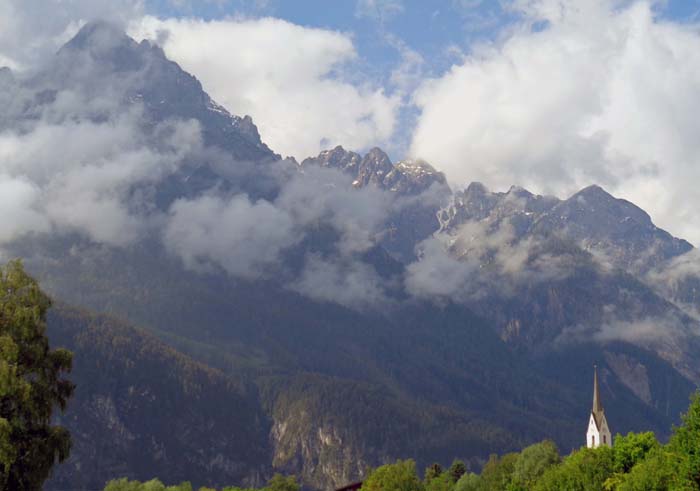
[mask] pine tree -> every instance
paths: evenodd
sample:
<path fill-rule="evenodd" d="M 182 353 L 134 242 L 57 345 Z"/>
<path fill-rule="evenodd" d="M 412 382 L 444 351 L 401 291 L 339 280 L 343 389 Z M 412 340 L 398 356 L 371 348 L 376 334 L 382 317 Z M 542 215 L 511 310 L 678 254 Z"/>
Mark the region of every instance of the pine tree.
<path fill-rule="evenodd" d="M 21 262 L 14 261 L 0 268 L 0 489 L 19 491 L 39 491 L 56 461 L 61 461 L 67 458 L 70 448 L 70 437 L 66 429 L 59 426 L 51 426 L 51 418 L 55 405 L 63 410 L 74 389 L 74 385 L 61 376 L 71 370 L 72 354 L 64 349 L 51 350 L 45 333 L 46 325 L 45 320 L 51 301 L 41 290 L 35 280 L 25 273 Z"/>

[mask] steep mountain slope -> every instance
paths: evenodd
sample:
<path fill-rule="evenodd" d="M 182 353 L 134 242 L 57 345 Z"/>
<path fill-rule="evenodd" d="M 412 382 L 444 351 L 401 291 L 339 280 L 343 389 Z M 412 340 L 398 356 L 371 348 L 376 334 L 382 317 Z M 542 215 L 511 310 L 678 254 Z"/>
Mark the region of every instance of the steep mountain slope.
<path fill-rule="evenodd" d="M 700 347 L 700 323 L 666 298 L 649 279 L 649 271 L 691 251 L 691 245 L 654 226 L 646 212 L 626 201 L 614 198 L 598 186 L 591 186 L 563 201 L 550 197 L 536 196 L 520 188 L 512 188 L 506 193 L 491 193 L 478 183 L 456 194 L 452 205 L 440 212 L 442 233 L 452 238 L 452 252 L 465 260 L 478 262 L 494 273 L 494 279 L 482 283 L 484 291 L 478 300 L 466 300 L 475 310 L 494 320 L 503 339 L 527 351 L 539 353 L 550 350 L 554 344 L 574 343 L 592 339 L 600 342 L 623 341 L 656 353 L 696 383 L 700 381 L 700 368 L 694 355 Z M 522 263 L 513 274 L 501 271 L 507 261 L 519 255 Z M 516 284 L 512 291 L 507 291 L 492 282 L 504 275 Z M 480 235 L 477 242 L 490 244 L 486 248 L 475 246 L 472 234 L 477 230 Z"/>
<path fill-rule="evenodd" d="M 201 485 L 228 482 L 259 484 L 269 472 L 270 452 L 266 438 L 269 425 L 258 406 L 255 392 L 249 392 L 243 384 L 170 348 L 151 335 L 105 316 L 96 316 L 60 305 L 49 312 L 48 332 L 52 345 L 68 348 L 75 353 L 72 379 L 78 388 L 65 414 L 58 419 L 72 433 L 73 446 L 69 460 L 56 470 L 46 489 L 100 489 L 107 480 L 120 476 L 142 479 L 163 475 L 174 481 L 190 480 Z"/>
<path fill-rule="evenodd" d="M 67 269 L 41 273 L 50 289 L 94 308 L 116 312 L 158 329 L 157 334 L 173 345 L 259 387 L 262 411 L 257 418 L 271 422 L 268 435 L 251 435 L 250 445 L 270 441 L 270 466 L 278 470 L 298 473 L 307 484 L 324 489 L 359 477 L 367 466 L 409 455 L 417 457 L 424 466 L 436 459 L 463 458 L 476 466 L 488 453 L 550 436 L 566 447 L 576 446 L 589 403 L 589 382 L 580 376 L 596 361 L 602 368 L 607 409 L 617 432 L 650 427 L 662 432 L 662 425 L 675 418 L 685 404 L 692 385 L 652 353 L 619 345 L 608 346 L 603 354 L 595 344 L 570 346 L 541 355 L 535 365 L 510 352 L 490 327 L 461 307 L 416 306 L 384 313 L 362 313 L 313 302 L 270 285 L 233 282 L 224 275 L 206 276 L 182 270 L 171 260 L 148 262 L 163 255 L 123 255 L 76 258 L 61 265 Z M 210 402 L 203 400 L 192 404 L 193 411 L 204 411 Z M 633 380 L 628 376 L 641 359 L 641 376 Z M 95 430 L 76 425 L 78 433 L 88 434 Z M 172 298 L 186 298 L 187 302 L 172 303 Z M 78 346 L 77 360 L 85 347 Z"/>
<path fill-rule="evenodd" d="M 426 465 L 438 455 L 451 458 L 456 454 L 476 464 L 484 455 L 502 448 L 515 448 L 523 441 L 542 437 L 542 425 L 547 421 L 547 433 L 567 442 L 577 427 L 568 415 L 576 411 L 575 396 L 538 378 L 509 353 L 489 328 L 461 308 L 436 310 L 428 305 L 386 315 L 361 314 L 342 308 L 317 304 L 269 285 L 234 284 L 224 276 L 205 277 L 184 271 L 167 261 L 151 265 L 120 254 L 120 259 L 91 259 L 81 266 L 66 261 L 63 266 L 69 271 L 80 271 L 79 280 L 58 287 L 45 275 L 50 290 L 75 293 L 71 300 L 127 315 L 160 329 L 159 334 L 177 347 L 259 386 L 264 413 L 260 418 L 272 421 L 270 432 L 272 463 L 276 469 L 300 474 L 308 484 L 318 487 L 337 485 L 360 476 L 367 466 L 413 453 Z M 276 298 L 273 308 L 250 309 L 251 305 L 265 305 L 269 298 Z M 188 298 L 187 304 L 174 305 L 171 298 Z M 61 282 L 71 275 L 54 270 Z M 162 270 L 180 281 L 163 280 Z M 549 401 L 552 392 L 557 394 L 557 402 Z M 123 270 L 122 264 L 140 265 Z M 144 285 L 132 290 L 129 285 Z"/>
<path fill-rule="evenodd" d="M 144 124 L 151 125 L 170 118 L 195 119 L 202 125 L 204 139 L 208 144 L 223 148 L 237 160 L 258 161 L 279 158 L 260 139 L 259 135 L 250 118 L 233 116 L 225 109 L 214 102 L 203 90 L 200 82 L 167 58 L 160 48 L 146 41 L 137 43 L 118 28 L 106 22 L 94 22 L 87 25 L 72 39 L 61 48 L 50 66 L 26 82 L 30 88 L 44 91 L 45 96 L 38 107 L 33 105 L 33 111 L 40 111 L 44 105 L 49 105 L 56 94 L 65 89 L 78 92 L 83 96 L 89 96 L 96 92 L 119 95 L 121 104 L 141 104 L 145 111 Z"/>
<path fill-rule="evenodd" d="M 282 160 L 264 145 L 250 118 L 233 116 L 210 99 L 198 83 L 149 42 L 137 43 L 107 24 L 89 24 L 58 53 L 53 63 L 31 79 L 18 80 L 3 71 L 0 79 L 15 95 L 16 107 L 0 116 L 0 129 L 29 135 L 62 125 L 98 125 L 99 135 L 126 133 L 131 160 L 120 160 L 123 149 L 107 137 L 86 155 L 39 163 L 35 184 L 50 198 L 73 173 L 80 177 L 60 204 L 73 212 L 73 198 L 87 194 L 91 199 L 66 220 L 50 209 L 47 226 L 3 245 L 5 255 L 26 257 L 28 267 L 57 300 L 117 316 L 149 330 L 149 335 L 106 319 L 62 310 L 50 319 L 54 342 L 76 350 L 77 395 L 67 420 L 77 438 L 75 458 L 56 474 L 56 486 L 89 487 L 107 474 L 192 479 L 219 485 L 252 482 L 276 469 L 299 474 L 306 485 L 320 490 L 362 477 L 365 467 L 406 456 L 418 457 L 420 465 L 461 457 L 476 467 L 489 453 L 552 437 L 564 448 L 580 445 L 590 402 L 588 375 L 594 362 L 600 365 L 603 395 L 613 431 L 652 429 L 664 433 L 685 406 L 699 368 L 694 361 L 696 321 L 646 283 L 646 275 L 690 246 L 655 228 L 642 211 L 592 188 L 567 201 L 533 195 L 520 188 L 492 194 L 479 184 L 452 195 L 443 175 L 424 162 L 393 162 L 378 148 L 362 156 L 339 147 L 302 162 Z M 104 234 L 103 227 L 117 222 L 105 209 L 133 225 L 133 234 Z M 126 173 L 114 186 L 90 187 Z M 653 248 L 647 264 L 638 267 L 636 258 Z M 193 358 L 196 363 L 164 347 L 162 341 Z M 62 171 L 63 160 L 86 165 Z M 422 291 L 410 286 L 422 270 Z M 666 331 L 653 326 L 660 318 L 669 322 Z M 164 403 L 165 412 L 154 409 L 154 398 Z"/>

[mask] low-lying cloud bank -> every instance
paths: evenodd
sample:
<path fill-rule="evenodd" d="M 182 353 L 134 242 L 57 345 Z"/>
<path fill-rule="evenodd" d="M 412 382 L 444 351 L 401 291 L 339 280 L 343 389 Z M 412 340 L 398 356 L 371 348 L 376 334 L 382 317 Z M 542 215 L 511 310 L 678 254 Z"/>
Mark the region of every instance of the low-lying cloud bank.
<path fill-rule="evenodd" d="M 72 120 L 68 118 L 60 122 L 50 121 L 61 103 L 60 98 L 50 111 L 54 114 L 18 131 L 10 129 L 0 132 L 0 185 L 4 191 L 0 200 L 0 216 L 6 217 L 0 229 L 0 244 L 15 239 L 18 235 L 36 232 L 78 232 L 97 242 L 122 246 L 132 243 L 141 237 L 155 213 L 148 190 L 167 175 L 175 171 L 182 162 L 201 146 L 198 122 L 192 121 L 175 121 L 160 123 L 154 130 L 153 139 L 145 137 L 139 124 L 141 112 L 136 108 L 116 113 L 106 121 Z"/>
<path fill-rule="evenodd" d="M 404 205 L 393 194 L 374 188 L 354 189 L 351 176 L 337 170 L 311 166 L 301 167 L 294 161 L 239 162 L 207 140 L 200 121 L 173 117 L 152 122 L 153 111 L 139 94 L 143 77 L 159 61 L 157 56 L 126 70 L 104 73 L 107 66 L 94 59 L 89 45 L 84 52 L 64 56 L 77 56 L 83 69 L 72 74 L 69 82 L 49 64 L 50 69 L 8 80 L 0 97 L 6 110 L 0 117 L 0 217 L 0 248 L 26 237 L 75 237 L 108 247 L 129 247 L 146 240 L 159 240 L 169 252 L 181 259 L 186 267 L 199 270 L 221 269 L 236 277 L 250 279 L 282 278 L 287 287 L 319 300 L 337 302 L 348 307 L 375 305 L 385 300 L 383 280 L 360 256 L 375 245 L 389 214 Z M 325 231 L 330 249 L 299 258 L 292 268 L 284 255 L 318 231 Z M 96 33 L 80 42 L 100 42 L 100 56 L 111 56 L 112 43 L 120 49 L 141 50 L 100 27 Z M 188 181 L 202 174 L 208 187 L 188 187 Z M 258 191 L 261 178 L 268 183 L 263 198 Z M 194 189 L 182 195 L 182 189 Z M 96 87 L 101 90 L 81 90 Z"/>

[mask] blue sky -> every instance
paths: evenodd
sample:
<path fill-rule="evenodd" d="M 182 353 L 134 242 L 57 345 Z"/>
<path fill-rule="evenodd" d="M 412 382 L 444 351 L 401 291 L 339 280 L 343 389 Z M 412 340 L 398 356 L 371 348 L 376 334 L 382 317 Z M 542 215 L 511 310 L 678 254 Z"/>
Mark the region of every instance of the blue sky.
<path fill-rule="evenodd" d="M 386 76 L 399 57 L 399 52 L 385 40 L 387 34 L 395 36 L 430 62 L 430 74 L 439 75 L 455 61 L 448 48 L 455 47 L 467 52 L 473 43 L 496 40 L 503 29 L 519 18 L 506 7 L 507 2 L 496 0 L 433 0 L 429 1 L 411 0 L 213 0 L 193 2 L 182 0 L 149 0 L 146 5 L 149 12 L 162 17 L 199 17 L 205 19 L 218 19 L 230 16 L 258 17 L 267 16 L 277 17 L 302 26 L 341 31 L 352 35 L 359 53 L 368 70 L 380 77 Z M 660 17 L 684 23 L 698 20 L 700 13 L 700 0 L 668 0 L 654 3 Z M 632 2 L 617 2 L 623 6 Z"/>

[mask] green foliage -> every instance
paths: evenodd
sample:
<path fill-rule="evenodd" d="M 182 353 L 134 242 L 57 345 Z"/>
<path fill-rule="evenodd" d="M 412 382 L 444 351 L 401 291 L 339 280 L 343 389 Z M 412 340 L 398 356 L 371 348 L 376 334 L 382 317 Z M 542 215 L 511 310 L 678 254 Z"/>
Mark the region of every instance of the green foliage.
<path fill-rule="evenodd" d="M 652 432 L 638 433 L 629 432 L 627 436 L 618 435 L 615 437 L 614 448 L 614 472 L 627 473 L 638 463 L 644 460 L 649 452 L 661 447 Z"/>
<path fill-rule="evenodd" d="M 363 491 L 424 491 L 424 486 L 417 474 L 415 461 L 409 460 L 399 460 L 395 463 L 381 466 L 372 472 L 363 483 L 362 488 Z"/>
<path fill-rule="evenodd" d="M 113 480 L 106 484 L 104 491 L 194 491 L 190 482 L 184 482 L 178 485 L 167 486 L 157 479 L 153 479 L 146 482 L 132 481 L 125 478 Z M 199 491 L 217 491 L 210 488 L 206 488 L 202 487 Z"/>
<path fill-rule="evenodd" d="M 467 469 L 465 464 L 460 460 L 454 460 L 449 469 L 448 470 L 452 480 L 454 483 L 458 482 L 461 477 L 466 473 Z"/>
<path fill-rule="evenodd" d="M 493 490 L 507 490 L 511 484 L 514 467 L 518 456 L 516 453 L 510 453 L 500 457 L 496 455 L 491 455 L 489 459 L 485 465 L 481 474 L 482 482 L 482 489 Z"/>
<path fill-rule="evenodd" d="M 682 416 L 682 426 L 674 428 L 674 432 L 669 442 L 668 446 L 671 453 L 675 456 L 678 467 L 677 479 L 674 484 L 678 489 L 689 490 L 700 490 L 700 392 L 696 392 L 692 398 L 688 411 Z"/>
<path fill-rule="evenodd" d="M 700 392 L 694 396 L 680 427 L 676 428 L 668 445 L 662 446 L 652 432 L 630 433 L 625 436 L 616 435 L 614 448 L 604 447 L 594 449 L 582 448 L 561 460 L 554 442 L 546 441 L 526 447 L 519 453 L 507 454 L 502 457 L 492 455 L 479 475 L 471 473 L 465 474 L 457 481 L 451 491 L 628 491 L 699 491 L 700 486 Z M 439 479 L 433 479 L 425 488 L 440 491 L 448 488 L 438 486 Z"/>
<path fill-rule="evenodd" d="M 442 466 L 438 463 L 434 463 L 427 467 L 424 474 L 424 478 L 426 482 L 428 482 L 443 474 L 443 470 Z"/>
<path fill-rule="evenodd" d="M 482 481 L 480 475 L 473 473 L 469 473 L 463 475 L 457 482 L 454 487 L 454 491 L 477 491 L 481 489 L 481 483 Z"/>
<path fill-rule="evenodd" d="M 452 476 L 449 472 L 445 472 L 433 478 L 425 483 L 425 491 L 452 491 L 454 487 L 455 483 Z"/>
<path fill-rule="evenodd" d="M 66 460 L 70 450 L 70 437 L 67 431 L 59 426 L 51 426 L 50 421 L 55 405 L 63 410 L 74 389 L 73 384 L 61 377 L 72 367 L 72 353 L 62 349 L 50 350 L 48 340 L 45 334 L 46 325 L 45 318 L 52 301 L 41 291 L 36 281 L 25 273 L 21 262 L 14 261 L 0 268 L 0 488 L 18 491 L 38 491 L 48 477 L 55 462 Z"/>
<path fill-rule="evenodd" d="M 675 478 L 675 466 L 673 456 L 665 449 L 658 448 L 653 450 L 647 455 L 645 459 L 633 467 L 628 474 L 618 474 L 609 480 L 607 484 L 607 489 L 617 491 L 662 491 L 671 489 L 671 485 Z"/>
<path fill-rule="evenodd" d="M 190 482 L 184 482 L 178 485 L 165 486 L 159 479 L 155 479 L 145 482 L 141 482 L 124 478 L 108 481 L 103 491 L 194 491 Z M 226 486 L 220 491 L 299 491 L 300 487 L 294 476 L 290 476 L 286 477 L 276 473 L 268 482 L 266 487 L 259 490 L 252 488 L 245 488 Z M 207 487 L 200 487 L 198 491 L 217 491 L 215 488 Z"/>
<path fill-rule="evenodd" d="M 544 473 L 533 489 L 539 491 L 558 491 L 562 490 L 573 491 L 603 491 L 605 482 L 613 475 L 613 467 L 614 457 L 612 449 L 608 447 L 600 447 L 596 449 L 584 448 L 574 452 L 563 460 L 562 464 L 552 467 Z"/>
<path fill-rule="evenodd" d="M 268 486 L 264 489 L 267 491 L 299 491 L 300 487 L 296 480 L 294 476 L 285 477 L 280 474 L 275 474 L 272 478 L 268 483 Z"/>
<path fill-rule="evenodd" d="M 544 473 L 549 468 L 559 463 L 561 459 L 556 445 L 551 441 L 545 441 L 525 448 L 518 456 L 514 464 L 512 482 L 513 480 L 513 489 L 530 489 Z"/>

